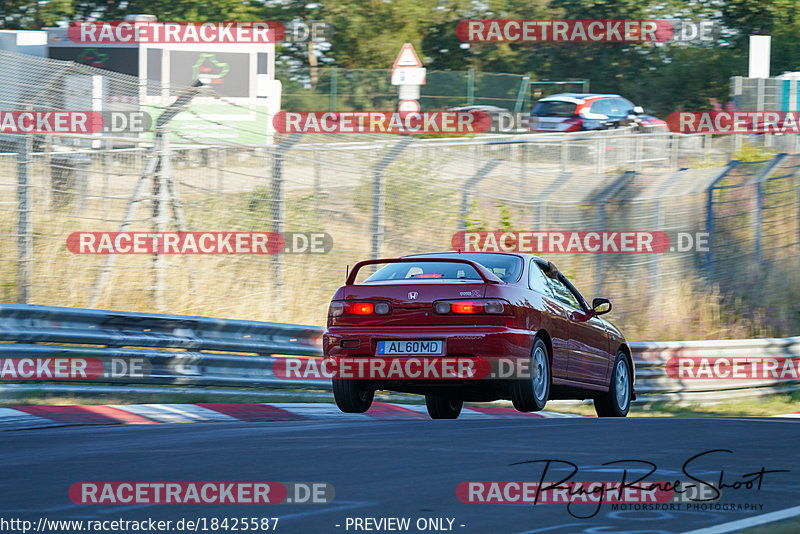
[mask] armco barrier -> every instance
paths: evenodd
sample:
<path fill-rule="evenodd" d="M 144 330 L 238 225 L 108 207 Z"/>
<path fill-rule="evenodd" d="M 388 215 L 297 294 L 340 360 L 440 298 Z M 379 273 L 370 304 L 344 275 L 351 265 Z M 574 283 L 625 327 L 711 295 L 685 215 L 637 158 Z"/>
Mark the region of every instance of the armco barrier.
<path fill-rule="evenodd" d="M 84 388 L 91 382 L 138 384 L 173 384 L 238 387 L 301 387 L 307 385 L 321 386 L 319 382 L 290 382 L 276 378 L 272 372 L 273 355 L 319 356 L 321 352 L 321 328 L 308 326 L 188 316 L 181 316 L 10 304 L 1 304 L 0 309 L 0 341 L 12 343 L 0 343 L 0 358 L 11 356 L 52 356 L 97 358 L 104 362 L 114 359 L 124 362 L 145 359 L 150 368 L 145 376 L 99 377 L 93 380 L 80 380 Z"/>
<path fill-rule="evenodd" d="M 229 388 L 251 391 L 255 388 L 304 390 L 303 395 L 316 396 L 311 390 L 328 390 L 331 384 L 318 380 L 289 380 L 278 378 L 271 371 L 277 356 L 320 357 L 322 328 L 311 326 L 198 317 L 12 304 L 0 304 L 0 358 L 31 356 L 96 358 L 103 362 L 147 361 L 147 373 L 142 375 L 101 376 L 88 380 L 17 381 L 4 379 L 0 387 L 10 391 L 32 389 L 68 391 L 139 392 L 154 391 L 140 386 L 165 386 L 158 391 L 179 391 L 175 386 L 198 391 L 194 386 L 209 388 L 225 388 L 225 394 L 234 391 Z M 800 337 L 776 339 L 631 343 L 637 374 L 636 388 L 639 395 L 637 402 L 676 401 L 708 402 L 746 396 L 758 396 L 800 388 L 799 382 L 752 380 L 679 380 L 669 377 L 665 371 L 665 363 L 674 356 L 715 357 L 792 356 L 800 358 Z"/>
<path fill-rule="evenodd" d="M 715 379 L 711 380 L 697 379 L 680 380 L 669 376 L 664 368 L 670 359 L 680 357 L 707 358 L 784 357 L 800 358 L 800 337 L 777 338 L 664 342 L 630 343 L 636 367 L 637 393 L 640 393 L 639 401 L 649 402 L 660 401 L 688 401 L 705 402 L 751 396 L 762 396 L 800 389 L 800 382 L 783 380 Z"/>

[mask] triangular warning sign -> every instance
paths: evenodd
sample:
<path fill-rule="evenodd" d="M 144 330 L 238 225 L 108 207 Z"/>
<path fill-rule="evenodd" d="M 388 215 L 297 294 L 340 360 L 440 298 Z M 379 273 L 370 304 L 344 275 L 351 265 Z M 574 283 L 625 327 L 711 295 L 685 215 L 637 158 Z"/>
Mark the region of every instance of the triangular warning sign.
<path fill-rule="evenodd" d="M 405 43 L 397 57 L 393 65 L 393 69 L 404 67 L 422 67 L 422 64 L 417 55 L 412 44 L 410 43 Z"/>

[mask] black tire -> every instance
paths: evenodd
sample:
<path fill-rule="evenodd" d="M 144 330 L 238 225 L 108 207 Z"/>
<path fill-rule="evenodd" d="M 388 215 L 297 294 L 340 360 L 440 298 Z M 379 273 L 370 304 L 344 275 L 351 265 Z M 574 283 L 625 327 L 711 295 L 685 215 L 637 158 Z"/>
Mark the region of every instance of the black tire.
<path fill-rule="evenodd" d="M 629 411 L 632 395 L 632 375 L 629 362 L 625 354 L 621 351 L 617 353 L 611 375 L 609 387 L 609 391 L 602 396 L 594 399 L 594 404 L 596 412 L 599 417 L 626 417 Z"/>
<path fill-rule="evenodd" d="M 461 412 L 463 405 L 463 400 L 454 400 L 430 395 L 426 395 L 426 405 L 428 413 L 432 419 L 457 419 Z"/>
<path fill-rule="evenodd" d="M 336 404 L 341 411 L 345 413 L 363 413 L 369 409 L 374 399 L 374 390 L 366 387 L 362 381 L 347 379 L 332 379 L 332 387 Z"/>
<path fill-rule="evenodd" d="M 530 363 L 530 377 L 522 380 L 515 380 L 510 383 L 510 396 L 515 409 L 521 412 L 541 411 L 545 406 L 549 397 L 551 377 L 550 359 L 546 344 L 541 338 L 537 338 L 532 349 Z"/>

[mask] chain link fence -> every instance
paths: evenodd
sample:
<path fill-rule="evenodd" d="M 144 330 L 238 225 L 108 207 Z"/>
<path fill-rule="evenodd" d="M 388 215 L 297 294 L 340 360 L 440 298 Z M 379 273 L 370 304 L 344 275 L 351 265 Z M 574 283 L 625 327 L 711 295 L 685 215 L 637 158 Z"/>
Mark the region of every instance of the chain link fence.
<path fill-rule="evenodd" d="M 282 107 L 288 110 L 392 110 L 398 106 L 398 87 L 391 85 L 391 69 L 342 69 L 334 67 L 277 68 L 276 76 L 283 84 Z M 528 77 L 521 75 L 468 71 L 427 71 L 425 85 L 420 86 L 420 105 L 422 110 L 439 110 L 468 105 L 488 105 L 507 109 L 512 112 L 529 111 L 524 105 L 530 103 Z"/>
<path fill-rule="evenodd" d="M 610 318 L 634 340 L 739 337 L 792 334 L 800 323 L 797 275 L 800 260 L 797 136 L 724 136 L 632 133 L 624 131 L 565 134 L 527 134 L 425 139 L 411 136 L 369 135 L 276 135 L 273 144 L 214 142 L 168 132 L 169 124 L 156 125 L 162 136 L 114 137 L 107 135 L 2 135 L 0 143 L 0 301 L 196 315 L 323 325 L 330 297 L 344 279 L 346 266 L 363 259 L 452 249 L 453 234 L 460 230 L 573 231 L 663 231 L 671 236 L 709 233 L 709 249 L 693 247 L 656 254 L 548 254 L 588 298 L 603 294 L 615 303 Z M 327 233 L 334 245 L 326 254 L 286 253 L 270 255 L 88 255 L 69 252 L 66 239 L 74 233 L 123 231 L 276 232 Z M 89 69 L 78 74 L 111 77 L 117 91 L 112 100 L 141 94 L 137 80 L 60 62 L 36 60 L 13 94 L 6 81 L 1 84 L 3 109 L 80 109 L 65 105 L 66 84 L 58 69 Z M 728 163 L 742 148 L 782 154 L 759 163 Z M 182 108 L 201 130 L 225 121 L 195 112 L 187 105 Z M 175 115 L 180 97 L 160 110 Z"/>

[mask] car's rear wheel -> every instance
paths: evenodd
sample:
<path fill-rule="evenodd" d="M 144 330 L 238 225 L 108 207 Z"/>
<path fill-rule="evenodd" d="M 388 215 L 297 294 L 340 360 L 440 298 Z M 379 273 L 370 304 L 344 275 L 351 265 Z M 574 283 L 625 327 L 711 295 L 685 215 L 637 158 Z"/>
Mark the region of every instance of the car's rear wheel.
<path fill-rule="evenodd" d="M 428 413 L 432 419 L 457 419 L 461 412 L 463 405 L 463 401 L 444 398 L 430 395 L 426 395 L 426 404 Z"/>
<path fill-rule="evenodd" d="M 518 411 L 525 412 L 539 411 L 544 409 L 549 397 L 550 387 L 550 361 L 547 346 L 541 338 L 536 338 L 532 352 L 530 363 L 530 377 L 525 379 L 512 381 L 510 385 L 510 395 L 513 405 Z"/>
<path fill-rule="evenodd" d="M 363 413 L 369 409 L 374 399 L 374 390 L 366 386 L 363 381 L 346 379 L 332 379 L 332 387 L 336 404 L 341 411 L 347 413 Z"/>
<path fill-rule="evenodd" d="M 594 399 L 595 410 L 598 416 L 603 417 L 625 417 L 628 413 L 630 406 L 632 395 L 632 373 L 626 355 L 621 351 L 617 353 L 614 365 L 608 392 L 602 396 Z"/>

